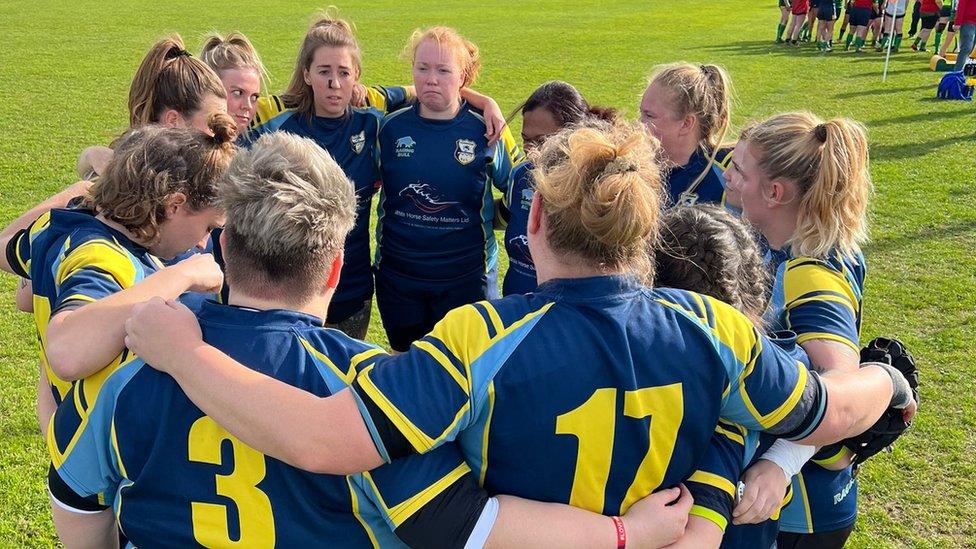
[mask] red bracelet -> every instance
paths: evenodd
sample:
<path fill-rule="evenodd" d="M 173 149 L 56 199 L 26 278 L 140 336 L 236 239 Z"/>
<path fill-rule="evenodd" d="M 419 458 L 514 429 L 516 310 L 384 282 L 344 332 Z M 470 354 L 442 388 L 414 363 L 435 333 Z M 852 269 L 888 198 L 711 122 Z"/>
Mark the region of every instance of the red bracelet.
<path fill-rule="evenodd" d="M 616 516 L 610 517 L 614 523 L 615 529 L 616 530 L 617 544 L 616 545 L 617 549 L 625 549 L 626 545 L 626 532 L 622 520 Z"/>

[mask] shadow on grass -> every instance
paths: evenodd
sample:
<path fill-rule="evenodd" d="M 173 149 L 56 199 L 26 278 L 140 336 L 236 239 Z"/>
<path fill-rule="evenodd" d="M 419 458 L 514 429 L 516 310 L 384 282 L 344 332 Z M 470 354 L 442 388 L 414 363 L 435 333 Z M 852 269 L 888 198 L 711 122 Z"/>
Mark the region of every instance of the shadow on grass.
<path fill-rule="evenodd" d="M 836 99 L 853 99 L 870 96 L 872 97 L 881 94 L 890 94 L 923 90 L 929 89 L 934 90 L 935 87 L 931 85 L 924 85 L 920 86 L 914 86 L 894 88 L 871 89 L 867 89 L 837 94 L 833 96 Z"/>
<path fill-rule="evenodd" d="M 956 136 L 924 142 L 914 142 L 891 145 L 875 145 L 871 147 L 870 152 L 872 160 L 895 160 L 912 158 L 916 158 L 924 154 L 931 154 L 933 150 L 963 142 L 976 143 L 976 133 L 966 136 Z M 972 177 L 971 173 L 968 177 Z"/>
<path fill-rule="evenodd" d="M 884 253 L 908 247 L 923 242 L 929 242 L 941 240 L 947 238 L 956 237 L 976 232 L 976 220 L 968 220 L 964 221 L 953 221 L 937 227 L 923 227 L 913 232 L 893 236 L 869 242 L 864 248 L 865 254 Z"/>
<path fill-rule="evenodd" d="M 973 112 L 966 110 L 941 110 L 937 111 L 933 111 L 893 117 L 875 120 L 868 120 L 867 123 L 871 126 L 885 126 L 903 124 L 910 124 L 918 122 L 925 122 L 943 119 L 948 119 L 963 116 L 972 116 Z M 938 102 L 948 107 L 943 100 L 939 100 L 934 98 L 925 98 L 922 102 Z M 972 135 L 961 139 L 973 139 Z"/>
<path fill-rule="evenodd" d="M 809 57 L 826 55 L 816 49 L 814 43 L 804 43 L 799 46 L 794 46 L 786 44 L 778 44 L 769 39 L 761 41 L 743 41 L 720 45 L 694 46 L 686 49 L 707 51 L 729 55 L 745 56 L 766 55 L 777 55 L 787 57 Z"/>

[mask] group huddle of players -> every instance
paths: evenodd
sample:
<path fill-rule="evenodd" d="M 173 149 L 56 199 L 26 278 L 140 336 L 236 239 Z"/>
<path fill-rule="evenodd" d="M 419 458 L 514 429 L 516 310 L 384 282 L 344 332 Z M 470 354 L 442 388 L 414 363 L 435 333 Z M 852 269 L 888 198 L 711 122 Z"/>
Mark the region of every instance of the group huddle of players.
<path fill-rule="evenodd" d="M 268 95 L 264 67 L 249 40 L 239 33 L 208 38 L 198 59 L 175 36 L 158 41 L 139 66 L 129 91 L 130 128 L 108 147 L 90 147 L 78 161 L 83 180 L 26 212 L 0 233 L 1 268 L 22 278 L 17 305 L 34 316 L 40 347 L 38 418 L 52 457 L 48 483 L 56 529 L 67 547 L 148 546 L 534 546 L 842 547 L 854 528 L 857 487 L 852 466 L 890 443 L 908 426 L 918 402 L 912 357 L 897 341 L 860 342 L 867 208 L 871 185 L 864 128 L 854 121 L 787 112 L 750 125 L 728 146 L 732 87 L 724 68 L 680 62 L 657 67 L 640 101 L 640 123 L 625 122 L 613 109 L 592 106 L 567 82 L 546 82 L 521 105 L 522 148 L 516 143 L 496 102 L 472 89 L 481 61 L 477 47 L 447 26 L 416 31 L 408 43 L 413 86 L 362 87 L 361 53 L 350 24 L 329 14 L 312 24 L 302 42 L 287 90 Z M 393 355 L 365 341 L 374 297 Z M 499 285 L 495 231 L 501 231 L 510 266 Z M 368 229 L 377 191 L 375 250 Z"/>
<path fill-rule="evenodd" d="M 892 52 L 898 52 L 902 43 L 904 21 L 909 0 L 791 0 L 779 0 L 781 16 L 777 29 L 776 43 L 796 44 L 815 41 L 819 51 L 829 52 L 833 50 L 835 25 L 838 20 L 842 21 L 837 40 L 844 41 L 844 51 L 862 52 L 868 47 L 881 51 L 888 49 L 889 45 Z M 958 0 L 915 0 L 908 37 L 917 36 L 911 47 L 913 51 L 927 52 L 928 40 L 934 31 L 933 50 L 944 58 L 955 36 L 956 30 L 953 23 Z M 870 30 L 871 40 L 866 41 Z"/>

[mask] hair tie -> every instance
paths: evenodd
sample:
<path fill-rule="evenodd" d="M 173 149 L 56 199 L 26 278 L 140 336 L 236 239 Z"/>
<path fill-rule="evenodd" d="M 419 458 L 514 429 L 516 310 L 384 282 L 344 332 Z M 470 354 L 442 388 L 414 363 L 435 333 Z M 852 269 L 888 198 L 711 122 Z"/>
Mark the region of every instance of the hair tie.
<path fill-rule="evenodd" d="M 814 135 L 821 143 L 825 143 L 827 139 L 827 128 L 826 124 L 822 123 L 817 125 L 814 129 Z"/>
<path fill-rule="evenodd" d="M 172 48 L 168 51 L 166 55 L 166 59 L 175 59 L 179 57 L 191 57 L 191 53 L 177 46 Z"/>
<path fill-rule="evenodd" d="M 627 159 L 622 157 L 617 157 L 606 165 L 603 171 L 603 175 L 606 176 L 616 175 L 631 172 L 635 172 L 639 169 L 634 163 Z"/>

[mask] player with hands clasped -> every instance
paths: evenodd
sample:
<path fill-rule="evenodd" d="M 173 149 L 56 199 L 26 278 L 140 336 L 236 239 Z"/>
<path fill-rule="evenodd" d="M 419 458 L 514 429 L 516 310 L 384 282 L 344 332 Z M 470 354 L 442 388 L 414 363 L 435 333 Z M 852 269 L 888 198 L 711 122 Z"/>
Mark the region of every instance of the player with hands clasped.
<path fill-rule="evenodd" d="M 666 489 L 634 504 L 619 522 L 598 514 L 555 503 L 543 503 L 487 494 L 455 444 L 447 444 L 425 455 L 414 455 L 359 476 L 313 475 L 260 454 L 225 431 L 190 402 L 171 377 L 149 368 L 140 358 L 129 354 L 109 370 L 96 396 L 88 384 L 74 385 L 71 398 L 85 406 L 62 406 L 53 419 L 49 445 L 52 463 L 48 481 L 58 533 L 68 546 L 81 540 L 99 547 L 115 544 L 116 521 L 134 545 L 291 546 L 318 544 L 347 547 L 419 547 L 508 546 L 619 547 L 618 527 L 622 525 L 632 547 L 661 547 L 682 535 L 692 500 L 685 488 Z M 262 137 L 233 161 L 220 185 L 221 206 L 227 211 L 227 222 L 221 238 L 230 290 L 228 303 L 204 302 L 197 313 L 207 340 L 255 369 L 311 395 L 326 396 L 346 389 L 358 370 L 385 358 L 384 351 L 322 326 L 341 271 L 343 242 L 354 221 L 355 193 L 342 169 L 314 141 L 278 131 Z M 263 408 L 272 411 L 277 403 L 269 402 Z"/>
<path fill-rule="evenodd" d="M 49 210 L 47 202 L 19 217 L 0 236 L 0 243 L 6 251 L 0 267 L 32 282 L 35 322 L 41 344 L 41 359 L 56 402 L 63 400 L 73 380 L 85 378 L 120 360 L 124 335 L 123 324 L 133 305 L 154 296 L 172 299 L 187 291 L 213 292 L 220 288 L 223 276 L 211 255 L 201 255 L 165 269 L 159 260 L 177 256 L 206 239 L 209 231 L 222 222 L 222 214 L 215 206 L 215 181 L 224 171 L 234 152 L 235 124 L 225 113 L 210 117 L 211 136 L 195 129 L 147 126 L 130 130 L 119 139 L 113 159 L 78 208 Z M 102 378 L 89 384 L 97 387 Z"/>

